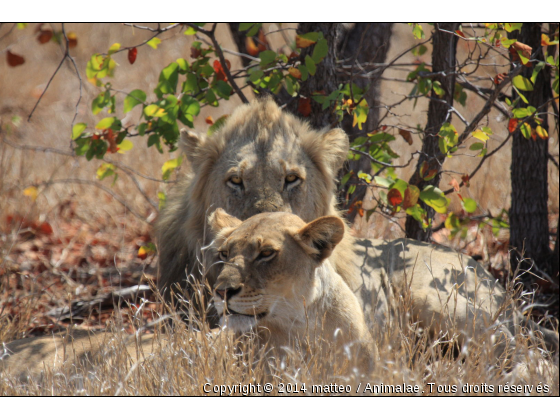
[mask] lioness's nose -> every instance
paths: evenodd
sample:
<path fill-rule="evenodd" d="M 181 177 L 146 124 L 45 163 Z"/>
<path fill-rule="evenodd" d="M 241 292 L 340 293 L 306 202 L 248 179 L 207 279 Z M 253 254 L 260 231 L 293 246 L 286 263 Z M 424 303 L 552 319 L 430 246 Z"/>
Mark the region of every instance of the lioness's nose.
<path fill-rule="evenodd" d="M 230 299 L 241 291 L 241 287 L 237 288 L 233 288 L 217 289 L 215 290 L 218 295 L 224 300 L 226 300 Z"/>

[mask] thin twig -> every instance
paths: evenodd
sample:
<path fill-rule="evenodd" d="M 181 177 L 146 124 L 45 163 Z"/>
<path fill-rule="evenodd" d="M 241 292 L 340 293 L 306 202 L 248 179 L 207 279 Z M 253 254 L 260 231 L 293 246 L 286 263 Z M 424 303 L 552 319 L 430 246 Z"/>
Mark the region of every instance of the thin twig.
<path fill-rule="evenodd" d="M 373 162 L 380 165 L 385 167 L 396 168 L 404 168 L 408 166 L 410 164 L 414 157 L 418 152 L 415 152 L 411 154 L 411 156 L 406 164 L 402 165 L 395 165 L 386 163 L 378 160 L 372 157 L 369 153 L 362 151 L 359 150 L 355 148 L 351 147 L 350 150 L 355 153 L 362 155 L 368 158 Z"/>
<path fill-rule="evenodd" d="M 78 114 L 78 108 L 82 98 L 82 87 L 83 83 L 76 63 L 73 57 L 68 53 L 69 49 L 69 40 L 65 30 L 64 23 L 62 23 L 62 31 L 66 44 L 66 49 L 67 53 L 66 54 L 72 63 L 74 67 L 77 76 L 79 80 L 79 89 L 80 93 L 75 108 L 75 112 L 71 124 L 71 131 L 76 119 Z M 70 149 L 74 152 L 72 145 L 72 139 L 70 142 Z"/>

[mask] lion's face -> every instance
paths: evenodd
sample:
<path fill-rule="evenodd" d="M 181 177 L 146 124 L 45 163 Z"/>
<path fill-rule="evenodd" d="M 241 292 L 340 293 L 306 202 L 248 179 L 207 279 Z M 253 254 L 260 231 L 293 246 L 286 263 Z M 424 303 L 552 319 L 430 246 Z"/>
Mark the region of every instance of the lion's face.
<path fill-rule="evenodd" d="M 259 324 L 284 328 L 288 326 L 292 328 L 305 320 L 305 303 L 311 304 L 317 296 L 320 286 L 317 282 L 314 273 L 323 260 L 329 256 L 332 250 L 342 237 L 345 228 L 342 221 L 336 217 L 325 217 L 308 224 L 292 214 L 276 212 L 257 215 L 242 222 L 219 209 L 210 217 L 210 226 L 216 231 L 218 252 L 223 266 L 214 286 L 213 302 L 221 319 L 221 323 L 238 332 L 244 332 Z"/>
<path fill-rule="evenodd" d="M 332 213 L 334 181 L 335 174 L 346 157 L 348 146 L 347 136 L 342 130 L 320 131 L 312 130 L 307 124 L 287 113 L 282 112 L 271 99 L 252 103 L 239 108 L 219 131 L 208 139 L 191 132 L 182 133 L 182 146 L 193 167 L 195 183 L 200 189 L 195 192 L 205 202 L 206 208 L 223 208 L 230 214 L 244 220 L 256 214 L 266 212 L 287 212 L 296 214 L 307 222 L 320 216 Z"/>

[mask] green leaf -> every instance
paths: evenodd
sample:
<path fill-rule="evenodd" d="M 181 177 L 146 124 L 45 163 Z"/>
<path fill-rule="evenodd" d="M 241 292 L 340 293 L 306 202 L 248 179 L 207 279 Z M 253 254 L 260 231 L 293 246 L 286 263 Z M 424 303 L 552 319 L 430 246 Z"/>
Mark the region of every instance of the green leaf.
<path fill-rule="evenodd" d="M 406 209 L 406 213 L 422 224 L 422 228 L 425 230 L 428 226 L 426 222 L 426 218 L 427 214 L 425 210 L 418 204 L 414 204 L 416 205 L 410 207 Z"/>
<path fill-rule="evenodd" d="M 529 103 L 525 96 L 514 86 L 513 87 L 513 88 L 518 95 L 525 104 L 527 104 Z M 517 103 L 514 103 L 514 107 L 515 105 Z"/>
<path fill-rule="evenodd" d="M 313 59 L 308 55 L 305 58 L 305 64 L 309 72 L 312 76 L 315 75 L 316 69 L 316 65 Z"/>
<path fill-rule="evenodd" d="M 182 74 L 186 74 L 186 73 L 189 69 L 189 65 L 187 61 L 183 58 L 178 58 L 176 61 L 179 67 L 179 72 Z"/>
<path fill-rule="evenodd" d="M 121 44 L 117 43 L 115 43 L 109 48 L 108 53 L 110 55 L 116 52 L 121 48 Z"/>
<path fill-rule="evenodd" d="M 115 175 L 115 166 L 112 164 L 108 163 L 104 163 L 102 164 L 101 164 L 96 173 L 98 180 L 102 180 L 107 177 L 113 175 Z"/>
<path fill-rule="evenodd" d="M 148 143 L 148 148 L 152 146 L 155 146 L 160 153 L 164 153 L 163 152 L 160 141 L 159 135 L 155 134 L 152 134 L 148 139 L 147 145 Z"/>
<path fill-rule="evenodd" d="M 154 91 L 159 99 L 165 94 L 175 94 L 178 82 L 179 66 L 176 62 L 172 62 L 166 67 L 161 71 L 159 78 L 158 85 Z"/>
<path fill-rule="evenodd" d="M 471 198 L 464 198 L 462 201 L 462 206 L 464 210 L 468 213 L 473 213 L 475 212 L 477 208 L 477 204 L 475 200 Z"/>
<path fill-rule="evenodd" d="M 143 103 L 146 99 L 146 93 L 139 89 L 135 89 L 126 96 L 124 100 L 124 113 L 127 113 L 133 109 L 137 105 Z"/>
<path fill-rule="evenodd" d="M 319 63 L 327 56 L 328 52 L 328 45 L 327 40 L 323 38 L 323 39 L 319 40 L 315 46 L 313 51 L 312 58 L 315 64 Z"/>
<path fill-rule="evenodd" d="M 492 135 L 493 133 L 492 129 L 489 127 L 482 127 L 482 130 L 483 132 L 489 134 L 487 135 Z"/>
<path fill-rule="evenodd" d="M 416 23 L 413 28 L 413 34 L 414 38 L 418 39 L 422 39 L 425 38 L 424 32 L 421 25 Z"/>
<path fill-rule="evenodd" d="M 342 178 L 340 182 L 340 186 L 343 187 L 348 181 L 352 175 L 353 173 L 353 171 L 349 171 L 351 172 L 346 173 Z"/>
<path fill-rule="evenodd" d="M 445 91 L 439 81 L 434 81 L 432 85 L 432 88 L 438 97 L 443 97 L 445 93 Z"/>
<path fill-rule="evenodd" d="M 480 150 L 485 148 L 485 145 L 483 143 L 475 142 L 477 143 L 473 143 L 469 148 L 470 150 L 475 151 Z"/>
<path fill-rule="evenodd" d="M 526 139 L 530 139 L 531 137 L 531 127 L 528 123 L 524 122 L 520 127 L 520 130 L 522 134 Z"/>
<path fill-rule="evenodd" d="M 26 28 L 29 24 L 30 23 L 17 23 L 17 29 L 21 30 Z"/>
<path fill-rule="evenodd" d="M 432 185 L 427 185 L 420 194 L 420 199 L 425 202 L 428 206 L 432 207 L 435 211 L 442 214 L 447 212 L 447 208 L 449 204 L 449 199 L 446 198 L 442 191 L 438 188 Z"/>
<path fill-rule="evenodd" d="M 78 123 L 74 125 L 72 131 L 72 140 L 76 140 L 83 132 L 86 129 L 87 125 L 86 123 Z"/>
<path fill-rule="evenodd" d="M 504 28 L 507 32 L 512 32 L 516 30 L 521 30 L 523 23 L 505 23 Z"/>
<path fill-rule="evenodd" d="M 353 127 L 357 125 L 360 130 L 362 129 L 362 124 L 366 122 L 369 110 L 368 103 L 364 97 L 356 106 L 353 112 L 354 119 L 353 120 Z"/>
<path fill-rule="evenodd" d="M 163 192 L 158 192 L 158 198 L 159 202 L 158 209 L 161 210 L 165 207 L 166 201 L 167 198 L 165 193 Z"/>
<path fill-rule="evenodd" d="M 304 65 L 299 65 L 298 67 L 298 71 L 299 69 L 301 73 L 301 80 L 304 82 L 308 79 L 309 75 L 309 73 L 307 67 Z"/>
<path fill-rule="evenodd" d="M 212 126 L 210 126 L 207 132 L 208 137 L 220 129 L 225 123 L 228 117 L 228 115 L 224 115 L 217 119 Z"/>
<path fill-rule="evenodd" d="M 218 80 L 216 84 L 216 91 L 220 97 L 224 98 L 225 100 L 229 99 L 231 95 L 233 90 L 231 86 L 227 83 L 221 80 Z"/>
<path fill-rule="evenodd" d="M 96 125 L 96 127 L 94 128 L 101 130 L 110 128 L 112 126 L 116 119 L 115 117 L 108 117 L 103 119 Z"/>
<path fill-rule="evenodd" d="M 254 70 L 255 71 L 250 72 L 249 80 L 254 83 L 261 79 L 264 75 L 264 73 L 262 70 L 258 69 Z"/>
<path fill-rule="evenodd" d="M 151 39 L 147 42 L 147 46 L 148 45 L 154 49 L 157 49 L 159 44 L 161 43 L 161 40 L 159 38 L 155 37 Z"/>
<path fill-rule="evenodd" d="M 531 79 L 530 79 L 533 84 L 535 83 L 539 72 L 545 67 L 546 63 L 541 61 L 535 65 L 535 66 L 532 73 Z"/>
<path fill-rule="evenodd" d="M 513 116 L 518 119 L 522 119 L 530 115 L 531 114 L 527 108 L 516 108 L 512 110 Z"/>
<path fill-rule="evenodd" d="M 260 67 L 263 68 L 274 61 L 276 59 L 277 55 L 274 51 L 268 50 L 259 53 L 259 57 L 261 61 L 260 63 Z"/>
<path fill-rule="evenodd" d="M 164 180 L 168 180 L 171 174 L 177 167 L 181 165 L 182 161 L 182 156 L 180 156 L 175 159 L 173 159 L 166 161 L 162 167 L 162 179 Z"/>
<path fill-rule="evenodd" d="M 533 86 L 530 81 L 526 78 L 520 75 L 518 75 L 513 78 L 512 82 L 514 86 L 518 89 L 525 91 L 533 91 Z"/>
<path fill-rule="evenodd" d="M 379 176 L 375 176 L 374 179 L 375 183 L 380 186 L 387 188 L 390 188 L 393 183 L 393 181 Z"/>
<path fill-rule="evenodd" d="M 144 114 L 148 117 L 152 117 L 157 118 L 161 117 L 166 114 L 165 110 L 161 108 L 157 105 L 156 104 L 152 104 L 147 106 L 144 108 Z"/>

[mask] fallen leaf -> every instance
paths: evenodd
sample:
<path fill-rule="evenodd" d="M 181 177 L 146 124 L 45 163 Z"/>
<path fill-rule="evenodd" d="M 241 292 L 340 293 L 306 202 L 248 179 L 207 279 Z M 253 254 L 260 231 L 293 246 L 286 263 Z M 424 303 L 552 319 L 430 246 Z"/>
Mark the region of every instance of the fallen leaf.
<path fill-rule="evenodd" d="M 51 225 L 47 222 L 44 222 L 40 224 L 37 229 L 40 233 L 47 235 L 51 235 L 53 233 L 53 229 Z"/>
<path fill-rule="evenodd" d="M 136 61 L 137 55 L 137 48 L 135 47 L 128 50 L 128 60 L 131 65 Z"/>
<path fill-rule="evenodd" d="M 8 50 L 7 53 L 7 61 L 9 66 L 11 67 L 15 67 L 21 65 L 25 63 L 25 59 L 22 56 L 15 54 Z"/>
<path fill-rule="evenodd" d="M 411 132 L 403 129 L 399 129 L 399 133 L 405 140 L 409 145 L 412 145 L 413 143 Z"/>

